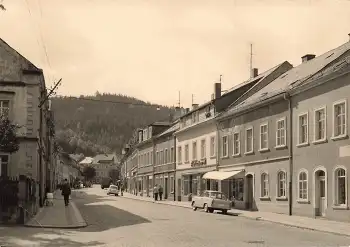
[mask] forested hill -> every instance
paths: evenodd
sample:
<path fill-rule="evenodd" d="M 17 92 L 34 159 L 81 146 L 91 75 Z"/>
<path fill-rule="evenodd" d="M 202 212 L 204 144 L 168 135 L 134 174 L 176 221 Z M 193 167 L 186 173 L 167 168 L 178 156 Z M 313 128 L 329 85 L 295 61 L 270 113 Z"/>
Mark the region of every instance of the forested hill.
<path fill-rule="evenodd" d="M 156 105 L 123 95 L 109 94 L 101 94 L 97 92 L 94 96 L 80 96 L 79 98 L 65 97 L 53 97 L 52 102 L 56 127 L 56 138 L 59 144 L 66 152 L 73 153 L 82 153 L 89 156 L 102 152 L 120 152 L 121 148 L 129 139 L 132 135 L 135 128 L 142 127 L 153 122 L 168 120 L 170 109 L 166 107 L 162 107 L 158 110 Z"/>

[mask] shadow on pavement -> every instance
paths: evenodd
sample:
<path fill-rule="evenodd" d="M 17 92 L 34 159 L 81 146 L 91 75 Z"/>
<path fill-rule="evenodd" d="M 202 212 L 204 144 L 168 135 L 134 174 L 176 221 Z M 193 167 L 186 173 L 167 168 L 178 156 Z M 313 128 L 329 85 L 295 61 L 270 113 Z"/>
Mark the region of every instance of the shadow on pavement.
<path fill-rule="evenodd" d="M 139 216 L 113 206 L 105 204 L 99 204 L 104 202 L 108 203 L 108 201 L 113 201 L 112 198 L 96 196 L 97 195 L 89 195 L 81 191 L 79 194 L 75 196 L 75 203 L 77 206 L 88 225 L 87 227 L 78 229 L 72 229 L 73 231 L 86 232 L 98 232 L 103 231 L 114 228 L 134 225 L 146 223 L 152 223 L 147 219 Z"/>
<path fill-rule="evenodd" d="M 26 246 L 48 246 L 59 247 L 66 246 L 64 247 L 93 246 L 102 246 L 104 243 L 96 241 L 87 242 L 83 243 L 71 240 L 67 235 L 59 231 L 53 230 L 48 230 L 44 231 L 41 229 L 30 229 L 26 228 L 22 230 L 22 229 L 18 227 L 16 231 L 6 232 L 0 236 L 0 245 L 5 247 L 9 246 L 13 247 Z"/>

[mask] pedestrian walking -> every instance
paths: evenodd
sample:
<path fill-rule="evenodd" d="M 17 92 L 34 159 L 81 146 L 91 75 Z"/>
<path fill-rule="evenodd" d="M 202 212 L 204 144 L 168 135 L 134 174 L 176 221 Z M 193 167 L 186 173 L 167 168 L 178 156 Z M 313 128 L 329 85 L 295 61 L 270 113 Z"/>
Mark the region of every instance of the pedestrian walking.
<path fill-rule="evenodd" d="M 153 190 L 154 196 L 155 201 L 158 201 L 158 186 L 156 183 Z"/>
<path fill-rule="evenodd" d="M 163 188 L 160 184 L 158 189 L 159 197 L 160 201 L 162 201 L 163 189 Z"/>
<path fill-rule="evenodd" d="M 62 190 L 62 194 L 64 198 L 65 207 L 66 206 L 68 206 L 69 202 L 69 197 L 71 193 L 71 190 L 70 185 L 67 180 L 68 179 L 65 179 L 61 189 Z"/>
<path fill-rule="evenodd" d="M 120 186 L 121 194 L 122 197 L 123 195 L 124 189 L 124 185 L 122 183 Z"/>

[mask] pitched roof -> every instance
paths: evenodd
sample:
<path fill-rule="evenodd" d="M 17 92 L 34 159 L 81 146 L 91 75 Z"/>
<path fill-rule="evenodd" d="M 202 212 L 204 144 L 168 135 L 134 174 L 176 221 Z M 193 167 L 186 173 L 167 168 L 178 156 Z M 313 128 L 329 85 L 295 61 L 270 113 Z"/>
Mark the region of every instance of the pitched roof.
<path fill-rule="evenodd" d="M 348 42 L 315 58 L 306 62 L 304 62 L 286 72 L 244 101 L 228 109 L 226 115 L 230 115 L 240 111 L 242 109 L 248 107 L 252 104 L 268 99 L 277 95 L 285 92 L 289 89 L 298 85 L 302 83 L 327 67 L 335 61 L 346 52 L 350 50 L 350 42 Z"/>
<path fill-rule="evenodd" d="M 179 129 L 180 125 L 179 121 L 175 121 L 175 123 L 169 128 L 158 135 L 157 134 L 156 138 L 164 136 L 168 134 L 170 134 L 174 132 Z"/>
<path fill-rule="evenodd" d="M 86 157 L 81 161 L 80 160 L 79 164 L 91 164 L 93 162 L 94 158 L 90 157 Z"/>
<path fill-rule="evenodd" d="M 114 155 L 112 154 L 100 154 L 96 155 L 93 159 L 93 163 L 99 163 L 101 161 L 113 161 Z"/>

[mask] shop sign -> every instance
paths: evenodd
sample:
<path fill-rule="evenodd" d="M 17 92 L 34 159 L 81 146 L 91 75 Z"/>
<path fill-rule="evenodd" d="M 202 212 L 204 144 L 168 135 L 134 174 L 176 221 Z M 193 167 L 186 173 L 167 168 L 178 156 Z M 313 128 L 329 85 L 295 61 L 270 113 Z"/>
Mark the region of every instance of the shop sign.
<path fill-rule="evenodd" d="M 191 163 L 191 167 L 198 167 L 206 165 L 206 157 L 205 159 L 199 160 L 193 160 Z"/>

